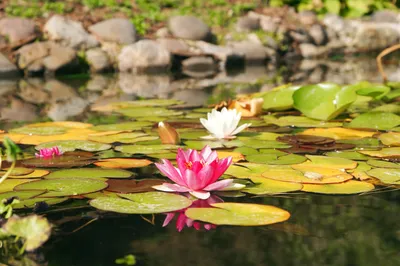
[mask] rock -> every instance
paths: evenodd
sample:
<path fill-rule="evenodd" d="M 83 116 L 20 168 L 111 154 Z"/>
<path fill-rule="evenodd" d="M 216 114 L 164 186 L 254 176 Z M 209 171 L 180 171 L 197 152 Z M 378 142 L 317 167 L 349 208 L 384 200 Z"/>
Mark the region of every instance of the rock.
<path fill-rule="evenodd" d="M 333 30 L 334 32 L 338 32 L 342 31 L 345 27 L 345 20 L 341 17 L 335 14 L 328 14 L 323 18 L 323 22 L 326 27 Z"/>
<path fill-rule="evenodd" d="M 161 45 L 155 41 L 151 40 L 142 40 L 132 44 L 124 47 L 118 57 L 120 71 L 131 71 L 135 73 L 148 73 L 155 72 L 164 71 L 168 70 L 171 64 L 171 56 L 170 52 Z"/>
<path fill-rule="evenodd" d="M 48 20 L 44 26 L 44 30 L 47 34 L 50 40 L 54 41 L 59 42 L 63 45 L 76 49 L 86 49 L 94 47 L 99 45 L 99 44 L 95 37 L 87 33 L 80 22 L 74 21 L 59 15 L 54 15 Z"/>
<path fill-rule="evenodd" d="M 109 77 L 102 75 L 92 75 L 86 86 L 86 89 L 89 91 L 102 91 L 108 88 L 112 82 Z"/>
<path fill-rule="evenodd" d="M 265 36 L 263 39 L 265 45 L 275 50 L 278 50 L 279 48 L 279 46 L 276 40 L 270 36 Z"/>
<path fill-rule="evenodd" d="M 327 51 L 326 47 L 322 46 L 319 47 L 309 43 L 303 43 L 299 45 L 299 49 L 302 56 L 302 57 L 307 58 L 313 58 L 321 56 L 327 53 Z"/>
<path fill-rule="evenodd" d="M 318 45 L 319 46 L 324 45 L 327 43 L 328 39 L 327 40 L 327 35 L 323 27 L 319 24 L 313 24 L 308 31 L 308 32 L 312 39 L 314 44 Z"/>
<path fill-rule="evenodd" d="M 158 29 L 155 34 L 157 36 L 155 37 L 162 38 L 166 38 L 170 36 L 170 35 L 169 31 L 167 27 L 161 27 L 163 28 Z"/>
<path fill-rule="evenodd" d="M 371 20 L 371 21 L 380 23 L 381 22 L 399 23 L 400 21 L 400 15 L 399 13 L 392 10 L 378 10 L 373 13 L 370 18 Z"/>
<path fill-rule="evenodd" d="M 34 21 L 32 20 L 21 18 L 4 18 L 0 20 L 0 35 L 1 35 L 7 38 L 9 45 L 14 46 L 21 45 L 30 41 L 38 37 L 38 33 L 37 33 Z"/>
<path fill-rule="evenodd" d="M 174 37 L 179 38 L 193 40 L 207 40 L 210 36 L 210 28 L 200 19 L 193 16 L 175 16 L 170 18 L 168 22 L 168 27 L 170 31 Z"/>
<path fill-rule="evenodd" d="M 43 87 L 43 83 L 41 79 L 24 79 L 19 81 L 19 94 L 18 92 L 19 97 L 20 97 L 27 102 L 35 104 L 40 104 L 47 103 L 49 99 L 49 95 L 48 92 L 47 92 L 42 89 Z"/>
<path fill-rule="evenodd" d="M 102 50 L 107 54 L 111 64 L 116 66 L 118 62 L 118 55 L 120 54 L 121 50 L 121 46 L 115 43 L 107 42 L 103 42 L 102 45 Z"/>
<path fill-rule="evenodd" d="M 111 68 L 111 63 L 106 52 L 105 52 L 100 48 L 93 48 L 86 51 L 86 59 L 91 68 L 92 73 L 93 72 L 101 72 Z"/>
<path fill-rule="evenodd" d="M 120 44 L 130 44 L 136 42 L 136 31 L 135 27 L 130 20 L 122 18 L 112 18 L 114 19 L 109 19 L 95 24 L 89 27 L 89 31 L 96 36 L 98 40 L 102 42 L 102 41 L 113 42 Z"/>
<path fill-rule="evenodd" d="M 78 97 L 78 95 L 75 89 L 68 85 L 62 82 L 55 79 L 49 79 L 51 80 L 47 80 L 43 88 L 50 93 L 50 102 L 54 103 L 59 102 L 66 101 L 73 98 Z"/>
<path fill-rule="evenodd" d="M 73 97 L 64 101 L 56 102 L 51 105 L 49 110 L 48 110 L 47 114 L 52 120 L 57 121 L 62 121 L 66 120 L 70 117 L 76 116 L 82 114 L 85 110 L 88 105 L 87 101 L 79 97 Z"/>
<path fill-rule="evenodd" d="M 367 51 L 380 50 L 399 43 L 400 39 L 400 31 L 398 23 L 366 23 L 361 24 L 356 33 L 352 42 L 352 46 L 358 50 L 363 51 Z"/>
<path fill-rule="evenodd" d="M 0 110 L 0 119 L 3 119 L 11 121 L 33 121 L 37 119 L 38 119 L 37 111 L 35 106 L 31 104 L 25 102 L 14 97 L 11 97 L 10 106 L 11 107 L 7 107 Z"/>
<path fill-rule="evenodd" d="M 0 54 L 0 78 L 3 79 L 14 78 L 19 76 L 19 71 L 17 67 L 12 63 L 10 62 L 6 56 L 1 53 Z"/>
<path fill-rule="evenodd" d="M 240 42 L 234 42 L 228 45 L 233 49 L 233 50 L 235 54 L 239 54 L 244 56 L 244 61 L 245 59 L 246 64 L 264 64 L 268 57 L 267 53 L 265 49 L 262 45 L 249 41 L 242 41 Z"/>
<path fill-rule="evenodd" d="M 157 42 L 171 53 L 171 54 L 183 56 L 192 56 L 199 55 L 201 51 L 196 51 L 189 46 L 185 41 L 177 39 L 169 38 L 160 38 L 162 39 L 157 39 Z"/>
<path fill-rule="evenodd" d="M 314 11 L 306 10 L 307 11 L 302 11 L 298 13 L 298 18 L 300 23 L 306 26 L 310 26 L 318 22 L 318 19 L 316 14 Z"/>
<path fill-rule="evenodd" d="M 261 28 L 264 32 L 271 33 L 276 33 L 280 25 L 281 21 L 281 19 L 276 17 L 265 16 L 261 16 L 260 19 L 260 24 Z"/>
<path fill-rule="evenodd" d="M 119 81 L 118 83 L 122 91 L 127 94 L 135 95 L 141 97 L 149 98 L 157 96 L 167 96 L 171 93 L 170 86 L 170 77 L 167 75 L 137 75 L 129 73 L 120 73 L 119 77 Z"/>
<path fill-rule="evenodd" d="M 202 78 L 214 75 L 217 71 L 218 67 L 217 65 L 211 57 L 199 56 L 197 57 L 193 57 L 186 59 L 182 61 L 182 67 L 183 73 L 189 76 L 197 78 Z"/>
<path fill-rule="evenodd" d="M 224 46 L 220 46 L 209 43 L 203 41 L 199 41 L 195 43 L 195 47 L 199 48 L 202 53 L 207 55 L 211 55 L 220 60 L 222 64 L 232 59 L 233 60 L 237 58 L 242 58 L 245 56 L 242 54 L 240 54 L 236 52 L 230 47 Z"/>
<path fill-rule="evenodd" d="M 16 51 L 17 61 L 19 68 L 33 72 L 37 72 L 45 70 L 45 69 L 50 72 L 54 72 L 60 68 L 65 67 L 76 62 L 76 51 L 71 48 L 62 46 L 53 42 L 38 42 L 26 45 Z"/>
<path fill-rule="evenodd" d="M 243 16 L 245 17 L 240 17 L 236 23 L 236 25 L 235 27 L 238 32 L 247 32 L 257 30 L 260 28 L 260 22 L 259 18 L 252 17 L 248 16 Z"/>
<path fill-rule="evenodd" d="M 300 43 L 308 43 L 312 42 L 312 40 L 308 33 L 302 30 L 298 30 L 296 31 L 291 31 L 290 30 L 289 35 L 295 42 Z"/>

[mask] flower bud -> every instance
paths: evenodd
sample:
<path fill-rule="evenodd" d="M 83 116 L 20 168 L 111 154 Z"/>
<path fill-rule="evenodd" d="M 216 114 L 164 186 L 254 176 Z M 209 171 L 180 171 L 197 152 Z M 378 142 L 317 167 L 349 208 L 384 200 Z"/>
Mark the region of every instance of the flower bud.
<path fill-rule="evenodd" d="M 180 139 L 179 134 L 172 126 L 165 122 L 160 122 L 159 121 L 157 130 L 162 143 L 163 144 L 176 144 L 180 143 Z"/>

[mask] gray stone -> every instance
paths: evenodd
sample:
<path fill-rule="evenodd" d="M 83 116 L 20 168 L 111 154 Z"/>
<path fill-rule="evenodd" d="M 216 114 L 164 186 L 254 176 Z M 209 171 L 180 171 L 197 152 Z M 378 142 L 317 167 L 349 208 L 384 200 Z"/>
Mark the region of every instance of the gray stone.
<path fill-rule="evenodd" d="M 88 105 L 88 101 L 85 100 L 79 97 L 73 97 L 62 101 L 53 103 L 47 113 L 47 114 L 52 120 L 57 121 L 62 121 L 66 120 L 70 117 L 76 116 L 82 114 L 85 110 Z"/>
<path fill-rule="evenodd" d="M 265 36 L 263 39 L 264 42 L 266 46 L 267 46 L 275 50 L 278 50 L 279 48 L 279 46 L 276 40 L 270 36 Z"/>
<path fill-rule="evenodd" d="M 338 32 L 342 31 L 345 27 L 345 20 L 341 17 L 335 14 L 328 14 L 323 18 L 323 22 L 326 27 L 333 30 L 334 32 Z"/>
<path fill-rule="evenodd" d="M 101 72 L 111 68 L 111 63 L 106 52 L 105 52 L 100 48 L 93 48 L 86 51 L 86 59 L 88 63 L 90 66 L 92 72 Z"/>
<path fill-rule="evenodd" d="M 0 78 L 13 78 L 19 76 L 19 71 L 17 67 L 12 63 L 10 62 L 6 56 L 1 53 L 0 54 Z"/>
<path fill-rule="evenodd" d="M 197 78 L 202 78 L 214 75 L 217 71 L 218 67 L 217 65 L 211 57 L 200 56 L 198 57 L 193 57 L 186 59 L 182 61 L 182 67 L 183 73 L 189 76 Z"/>
<path fill-rule="evenodd" d="M 17 79 L 0 79 L 0 97 L 1 95 L 0 99 L 6 99 L 3 96 L 9 93 L 12 93 L 16 91 L 18 86 Z M 1 101 L 0 104 L 1 106 Z"/>
<path fill-rule="evenodd" d="M 319 46 L 324 45 L 327 43 L 327 35 L 323 27 L 319 24 L 313 24 L 308 31 L 313 40 L 313 43 Z"/>
<path fill-rule="evenodd" d="M 200 19 L 193 16 L 175 16 L 169 19 L 168 24 L 169 29 L 173 36 L 177 38 L 187 39 L 192 40 L 205 40 L 209 38 L 210 32 L 210 28 Z"/>
<path fill-rule="evenodd" d="M 49 99 L 49 95 L 48 92 L 47 92 L 42 89 L 43 87 L 43 82 L 41 82 L 41 79 L 24 79 L 19 81 L 19 91 L 18 95 L 24 100 L 31 103 L 36 104 L 40 104 L 47 103 Z"/>
<path fill-rule="evenodd" d="M 30 65 L 36 61 L 49 55 L 50 53 L 50 43 L 48 42 L 34 42 L 36 43 L 29 44 L 24 46 L 18 50 L 16 52 L 17 61 L 19 68 L 24 69 L 25 69 Z"/>
<path fill-rule="evenodd" d="M 54 41 L 59 42 L 63 45 L 76 49 L 85 49 L 94 47 L 99 45 L 99 44 L 95 37 L 87 33 L 80 22 L 74 21 L 59 15 L 54 15 L 48 20 L 44 26 L 44 30 L 47 34 L 50 40 Z"/>
<path fill-rule="evenodd" d="M 154 97 L 164 97 L 168 96 L 171 92 L 170 87 L 170 77 L 167 75 L 137 75 L 129 73 L 120 73 L 118 82 L 119 86 L 124 93 L 133 95 L 147 98 Z"/>
<path fill-rule="evenodd" d="M 260 19 L 260 25 L 262 30 L 268 33 L 276 33 L 280 25 L 281 21 L 281 19 L 276 17 L 265 16 L 261 16 Z"/>
<path fill-rule="evenodd" d="M 38 119 L 37 111 L 35 106 L 31 104 L 25 102 L 14 97 L 11 97 L 9 107 L 4 108 L 0 110 L 0 119 L 5 119 L 11 121 L 33 121 L 37 119 Z"/>
<path fill-rule="evenodd" d="M 46 80 L 46 82 L 43 88 L 50 93 L 50 102 L 54 103 L 57 102 L 65 101 L 72 98 L 78 97 L 78 95 L 75 89 L 68 85 L 58 80 L 54 79 L 49 79 L 51 80 Z"/>
<path fill-rule="evenodd" d="M 112 18 L 114 19 L 109 19 L 95 24 L 89 27 L 89 31 L 99 39 L 97 40 L 111 42 L 115 42 L 119 44 L 130 44 L 136 42 L 136 31 L 135 27 L 130 20 L 122 18 Z"/>
<path fill-rule="evenodd" d="M 247 32 L 257 30 L 260 28 L 260 22 L 259 18 L 244 16 L 245 17 L 240 17 L 236 23 L 236 25 L 235 27 L 238 32 Z"/>
<path fill-rule="evenodd" d="M 352 46 L 361 51 L 367 51 L 380 50 L 399 43 L 400 39 L 400 31 L 398 23 L 363 23 L 358 29 L 353 39 Z"/>
<path fill-rule="evenodd" d="M 203 41 L 199 41 L 195 43 L 195 46 L 200 49 L 200 51 L 204 54 L 211 55 L 223 62 L 227 62 L 230 58 L 243 57 L 243 55 L 241 54 L 235 53 L 235 51 L 230 47 L 224 46 L 220 46 L 209 43 Z"/>
<path fill-rule="evenodd" d="M 400 22 L 400 15 L 399 13 L 392 10 L 378 10 L 373 13 L 370 18 L 372 22 L 385 22 L 396 23 Z"/>
<path fill-rule="evenodd" d="M 36 38 L 38 34 L 37 33 L 34 21 L 32 20 L 21 18 L 4 18 L 0 20 L 0 35 L 5 36 L 11 46 L 23 44 L 32 40 Z"/>
<path fill-rule="evenodd" d="M 155 72 L 164 71 L 168 70 L 171 64 L 171 56 L 170 52 L 161 45 L 155 41 L 151 40 L 142 40 L 132 44 L 124 47 L 118 57 L 119 64 L 119 70 L 124 72 L 125 71 L 131 71 L 135 73 L 148 73 Z"/>
<path fill-rule="evenodd" d="M 167 27 L 163 27 L 159 29 L 158 29 L 155 34 L 158 38 L 166 38 L 170 36 L 170 33 Z"/>
<path fill-rule="evenodd" d="M 197 55 L 201 52 L 200 51 L 196 51 L 189 46 L 185 41 L 177 39 L 169 38 L 160 38 L 162 39 L 157 39 L 157 42 L 171 53 L 171 54 L 185 56 L 192 56 Z"/>
<path fill-rule="evenodd" d="M 210 95 L 210 93 L 205 90 L 201 89 L 191 90 L 185 89 L 187 90 L 179 90 L 173 93 L 172 99 L 176 99 L 185 102 L 184 106 L 196 107 L 197 106 L 203 106 L 207 104 L 207 100 L 209 99 Z"/>
<path fill-rule="evenodd" d="M 327 51 L 326 47 L 322 46 L 319 47 L 309 43 L 303 43 L 299 45 L 299 49 L 302 56 L 302 57 L 307 58 L 312 58 L 321 56 L 326 54 L 327 52 Z"/>
<path fill-rule="evenodd" d="M 71 48 L 62 46 L 52 43 L 50 46 L 50 54 L 46 57 L 43 60 L 43 64 L 45 67 L 47 71 L 53 72 L 72 63 L 76 58 L 76 51 Z"/>
<path fill-rule="evenodd" d="M 267 53 L 265 49 L 262 45 L 249 41 L 242 41 L 240 42 L 234 42 L 229 45 L 232 49 L 233 49 L 234 53 L 239 54 L 244 56 L 244 61 L 245 59 L 246 64 L 264 64 L 268 57 Z"/>
<path fill-rule="evenodd" d="M 299 31 L 291 31 L 290 30 L 289 35 L 295 42 L 300 43 L 308 43 L 312 42 L 312 40 L 310 36 L 305 32 Z"/>
<path fill-rule="evenodd" d="M 298 13 L 298 18 L 300 23 L 306 26 L 309 26 L 318 22 L 318 19 L 316 13 L 312 11 L 306 10 L 307 11 L 302 11 Z"/>

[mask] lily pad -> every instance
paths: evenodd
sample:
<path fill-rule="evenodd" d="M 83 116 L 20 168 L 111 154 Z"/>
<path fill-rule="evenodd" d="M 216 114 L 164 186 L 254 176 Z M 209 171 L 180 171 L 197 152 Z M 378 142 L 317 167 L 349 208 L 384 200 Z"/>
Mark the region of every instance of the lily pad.
<path fill-rule="evenodd" d="M 0 188 L 0 193 L 13 191 L 15 187 L 21 184 L 34 181 L 38 179 L 7 179 L 1 183 Z"/>
<path fill-rule="evenodd" d="M 7 199 L 13 197 L 18 197 L 19 200 L 24 200 L 32 198 L 44 193 L 46 191 L 44 190 L 41 191 L 39 190 L 35 191 L 13 191 L 2 193 L 0 193 L 0 201 L 4 199 Z"/>
<path fill-rule="evenodd" d="M 336 151 L 334 152 L 329 152 L 325 153 L 326 156 L 331 157 L 337 157 L 342 158 L 359 161 L 366 161 L 370 159 L 370 157 L 360 153 L 356 151 Z"/>
<path fill-rule="evenodd" d="M 22 127 L 13 129 L 8 132 L 19 134 L 32 135 L 43 135 L 41 136 L 54 135 L 63 134 L 67 132 L 67 129 L 63 127 L 32 127 L 26 126 L 28 127 Z"/>
<path fill-rule="evenodd" d="M 90 151 L 90 152 L 107 150 L 111 148 L 111 145 L 91 141 L 81 140 L 65 140 L 61 141 L 54 141 L 43 143 L 39 145 L 36 146 L 35 149 L 38 150 L 45 148 L 50 148 L 56 146 L 57 146 L 64 152 L 77 150 Z"/>
<path fill-rule="evenodd" d="M 119 196 L 123 198 L 103 197 L 96 198 L 90 201 L 90 205 L 95 208 L 106 211 L 130 214 L 150 214 L 170 212 L 180 210 L 189 207 L 193 202 L 184 196 L 169 193 L 157 192 L 144 192 L 146 193 L 124 194 L 119 194 Z"/>
<path fill-rule="evenodd" d="M 118 142 L 121 143 L 134 143 L 139 141 L 144 137 L 148 137 L 144 140 L 149 140 L 158 139 L 158 137 L 154 136 L 149 136 L 148 134 L 141 132 L 131 132 L 127 133 L 123 133 L 113 134 L 102 136 L 89 136 L 88 140 L 97 142 L 110 144 Z"/>
<path fill-rule="evenodd" d="M 400 147 L 392 147 L 388 148 L 383 148 L 379 150 L 359 150 L 358 152 L 369 156 L 382 158 L 399 157 L 400 155 Z"/>
<path fill-rule="evenodd" d="M 22 176 L 30 174 L 34 172 L 34 169 L 22 167 L 16 167 L 11 171 L 10 175 L 13 176 Z M 2 169 L 4 170 L 0 171 L 0 176 L 1 176 L 6 173 L 7 169 Z"/>
<path fill-rule="evenodd" d="M 107 183 L 101 180 L 78 178 L 61 178 L 57 179 L 52 179 L 42 180 L 26 183 L 19 185 L 14 188 L 16 191 L 29 190 L 46 190 L 47 192 L 38 196 L 42 198 L 47 197 L 54 197 L 73 196 L 85 194 L 95 192 L 103 189 L 107 187 Z"/>
<path fill-rule="evenodd" d="M 57 204 L 64 202 L 68 200 L 68 197 L 47 198 L 42 198 L 38 197 L 39 198 L 34 198 L 22 200 L 18 203 L 14 205 L 13 206 L 14 209 L 18 209 L 33 208 L 35 207 L 37 203 L 41 203 L 43 202 L 47 204 L 49 206 Z"/>
<path fill-rule="evenodd" d="M 294 92 L 295 91 L 301 87 L 299 86 L 287 86 L 279 88 L 267 92 L 261 95 L 261 96 L 264 100 L 262 109 L 271 110 L 279 111 L 291 109 L 293 106 L 293 101 L 292 96 Z"/>
<path fill-rule="evenodd" d="M 122 158 L 107 158 L 109 159 L 104 159 L 100 161 L 95 162 L 94 164 L 101 167 L 108 168 L 122 169 L 137 168 L 144 167 L 149 165 L 153 163 L 152 161 L 146 159 L 142 159 Z"/>
<path fill-rule="evenodd" d="M 384 133 L 379 136 L 379 140 L 385 145 L 390 146 L 400 146 L 400 133 L 394 132 L 387 132 L 389 133 Z"/>
<path fill-rule="evenodd" d="M 303 186 L 302 184 L 296 183 L 284 182 L 265 178 L 261 177 L 250 177 L 250 180 L 255 183 L 256 183 L 256 185 L 244 188 L 241 191 L 257 195 L 274 194 L 285 193 L 294 191 L 301 190 Z"/>
<path fill-rule="evenodd" d="M 48 170 L 38 169 L 34 169 L 34 171 L 28 174 L 24 175 L 11 175 L 7 178 L 26 178 L 24 179 L 31 178 L 37 178 L 42 177 L 48 174 L 49 172 Z"/>
<path fill-rule="evenodd" d="M 318 184 L 304 184 L 302 190 L 303 191 L 316 193 L 327 194 L 356 194 L 370 191 L 374 189 L 374 185 L 370 183 L 362 181 L 349 180 L 349 181 L 341 183 L 335 184 L 326 184 L 322 185 Z"/>
<path fill-rule="evenodd" d="M 285 221 L 290 218 L 290 213 L 282 209 L 273 206 L 256 204 L 236 203 L 212 203 L 213 208 L 190 208 L 185 211 L 185 215 L 191 219 L 209 223 L 219 225 L 227 225 L 250 226 L 258 226 L 271 224 Z"/>
<path fill-rule="evenodd" d="M 278 125 L 282 127 L 286 126 L 297 127 L 317 127 L 321 128 L 328 127 L 337 127 L 342 126 L 342 122 L 332 122 L 322 121 L 303 116 L 284 116 L 277 118 L 271 115 L 263 117 L 266 123 L 269 124 L 273 124 Z"/>
<path fill-rule="evenodd" d="M 303 135 L 310 135 L 328 137 L 338 140 L 356 139 L 361 138 L 371 137 L 377 132 L 369 131 L 352 129 L 348 128 L 343 128 L 336 127 L 332 128 L 316 128 L 308 129 L 302 132 Z"/>
<path fill-rule="evenodd" d="M 134 193 L 145 192 L 154 191 L 156 190 L 151 187 L 165 183 L 165 180 L 159 179 L 154 179 L 132 180 L 119 180 L 114 179 L 114 180 L 107 180 L 108 186 L 106 190 L 109 191 L 121 193 Z"/>
<path fill-rule="evenodd" d="M 36 249 L 46 242 L 49 237 L 51 233 L 51 226 L 47 219 L 43 217 L 36 215 L 32 215 L 23 217 L 13 216 L 7 220 L 7 222 L 3 225 L 2 229 L 8 233 L 22 238 L 25 240 L 24 246 L 26 251 L 32 251 Z"/>
<path fill-rule="evenodd" d="M 112 178 L 128 178 L 132 177 L 133 173 L 129 171 L 117 169 L 110 169 L 88 168 L 80 168 L 78 169 L 66 169 L 55 171 L 46 176 L 45 175 L 45 179 L 64 178 L 93 178 L 97 179 Z"/>
<path fill-rule="evenodd" d="M 146 121 L 135 121 L 133 122 L 127 122 L 115 124 L 98 125 L 91 128 L 92 130 L 101 131 L 128 131 L 141 130 L 146 127 L 152 127 L 154 123 Z"/>
<path fill-rule="evenodd" d="M 382 182 L 386 184 L 391 184 L 400 185 L 400 169 L 392 168 L 375 168 L 367 172 L 367 174 L 378 179 Z"/>
<path fill-rule="evenodd" d="M 369 113 L 365 113 L 361 114 L 351 121 L 347 126 L 347 127 L 354 128 L 370 128 L 380 130 L 389 130 L 395 127 L 400 125 L 400 116 L 397 115 L 392 113 L 386 112 L 367 112 Z"/>
<path fill-rule="evenodd" d="M 152 154 L 165 153 L 169 153 L 171 149 L 172 150 L 176 150 L 179 146 L 173 145 L 123 145 L 113 148 L 117 151 L 118 151 L 131 154 Z"/>
<path fill-rule="evenodd" d="M 400 165 L 399 163 L 395 163 L 381 160 L 371 160 L 373 159 L 369 160 L 368 159 L 367 164 L 368 164 L 374 167 L 379 168 L 395 168 L 400 169 Z"/>
<path fill-rule="evenodd" d="M 94 162 L 94 161 L 86 157 L 81 157 L 73 155 L 61 155 L 63 156 L 59 156 L 50 158 L 35 158 L 24 160 L 23 159 L 22 164 L 29 167 L 50 168 L 61 168 L 80 167 L 88 165 Z"/>

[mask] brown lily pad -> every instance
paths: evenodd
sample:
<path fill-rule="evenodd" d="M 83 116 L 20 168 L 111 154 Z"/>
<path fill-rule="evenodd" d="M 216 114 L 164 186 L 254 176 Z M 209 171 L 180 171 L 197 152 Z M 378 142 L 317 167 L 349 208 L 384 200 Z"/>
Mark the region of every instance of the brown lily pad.
<path fill-rule="evenodd" d="M 132 180 L 127 180 L 112 179 L 108 180 L 107 179 L 108 186 L 106 190 L 109 191 L 121 193 L 134 193 L 145 192 L 154 191 L 156 190 L 151 187 L 153 186 L 160 185 L 166 181 L 159 179 L 154 179 Z"/>

